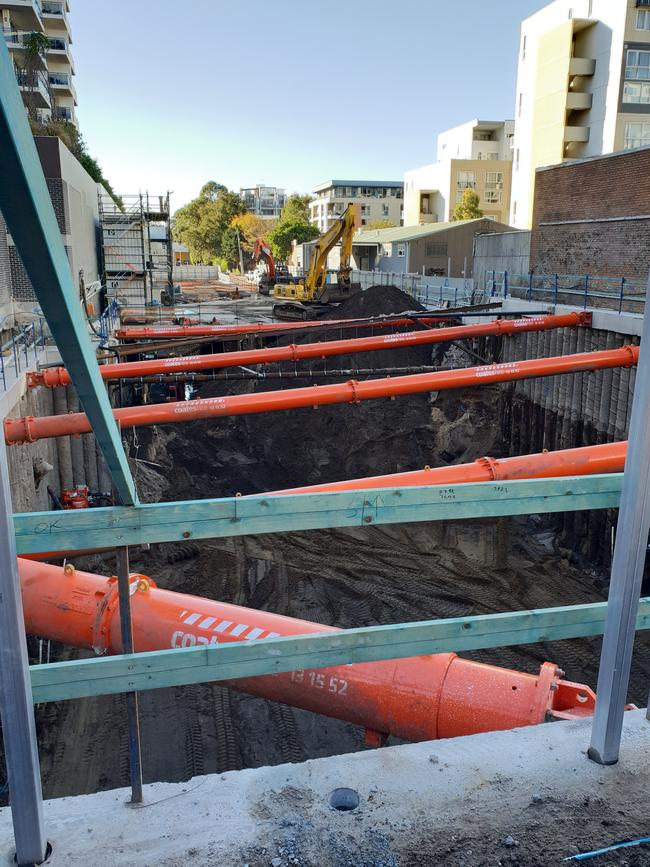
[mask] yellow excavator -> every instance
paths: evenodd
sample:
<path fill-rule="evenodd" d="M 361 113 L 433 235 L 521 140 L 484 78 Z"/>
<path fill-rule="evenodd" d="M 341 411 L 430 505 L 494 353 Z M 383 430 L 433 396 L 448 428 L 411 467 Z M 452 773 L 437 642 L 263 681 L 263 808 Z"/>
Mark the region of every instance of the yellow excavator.
<path fill-rule="evenodd" d="M 274 300 L 273 314 L 277 319 L 294 320 L 304 320 L 316 316 L 331 305 L 346 299 L 359 290 L 360 286 L 351 284 L 351 261 L 352 245 L 355 229 L 355 217 L 353 205 L 348 205 L 345 211 L 336 221 L 316 242 L 313 250 L 307 275 L 296 283 L 278 284 L 274 285 Z M 328 272 L 327 267 L 328 254 L 340 240 L 341 245 L 340 266 L 337 272 Z M 327 277 L 336 277 L 336 282 L 329 282 Z"/>

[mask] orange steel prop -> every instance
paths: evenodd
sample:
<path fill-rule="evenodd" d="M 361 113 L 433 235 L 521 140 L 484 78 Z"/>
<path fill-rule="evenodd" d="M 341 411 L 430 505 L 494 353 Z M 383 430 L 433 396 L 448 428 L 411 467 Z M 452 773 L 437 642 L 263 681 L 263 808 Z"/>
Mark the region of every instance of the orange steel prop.
<path fill-rule="evenodd" d="M 589 324 L 591 314 L 572 313 L 564 315 L 535 317 L 428 330 L 397 333 L 389 335 L 303 344 L 296 344 L 233 352 L 157 359 L 104 365 L 99 368 L 104 380 L 111 380 L 177 372 L 208 370 L 283 361 L 293 361 L 438 343 L 494 335 L 509 335 L 522 332 L 538 331 Z M 72 382 L 66 368 L 58 367 L 27 373 L 28 385 L 32 387 L 43 385 L 50 387 L 66 386 Z"/>
<path fill-rule="evenodd" d="M 593 714 L 595 695 L 588 687 L 560 680 L 562 674 L 553 663 L 543 663 L 537 676 L 464 660 L 451 653 L 394 660 L 346 665 L 228 681 L 229 687 L 357 724 L 373 731 L 412 740 L 450 737 L 541 723 L 549 717 L 572 718 Z M 131 577 L 133 630 L 136 651 L 143 651 L 339 631 L 327 626 L 157 588 L 148 577 L 137 575 Z M 116 579 L 19 559 L 19 568 L 27 632 L 69 645 L 111 653 L 121 653 L 120 628 Z"/>
<path fill-rule="evenodd" d="M 399 487 L 471 483 L 508 480 L 573 476 L 623 472 L 627 449 L 627 441 L 620 442 L 499 459 L 483 457 L 471 463 L 434 468 L 426 467 L 421 470 L 321 484 L 267 492 L 273 494 L 298 494 Z"/>
<path fill-rule="evenodd" d="M 360 402 L 366 400 L 540 377 L 635 365 L 638 359 L 639 346 L 625 346 L 618 349 L 446 371 L 364 381 L 351 380 L 345 383 L 242 395 L 237 395 L 116 409 L 113 414 L 123 428 L 228 416 L 287 410 L 303 407 Z M 34 418 L 4 419 L 6 444 L 33 442 L 43 438 L 82 434 L 92 431 L 85 413 L 74 413 L 65 415 Z"/>
<path fill-rule="evenodd" d="M 214 337 L 235 336 L 271 332 L 299 330 L 341 328 L 352 327 L 358 328 L 411 326 L 415 318 L 388 316 L 371 319 L 315 320 L 286 323 L 251 323 L 236 325 L 206 325 L 146 327 L 128 327 L 116 329 L 115 334 L 118 339 L 129 340 L 194 337 Z M 429 325 L 435 325 L 449 320 L 439 316 L 431 317 L 422 317 L 418 314 L 416 321 Z M 453 318 L 451 311 L 448 318 Z"/>

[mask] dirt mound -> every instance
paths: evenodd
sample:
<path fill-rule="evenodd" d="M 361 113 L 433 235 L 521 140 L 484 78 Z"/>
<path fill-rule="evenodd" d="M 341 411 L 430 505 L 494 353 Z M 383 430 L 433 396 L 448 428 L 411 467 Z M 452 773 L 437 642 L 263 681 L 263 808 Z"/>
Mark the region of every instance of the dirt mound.
<path fill-rule="evenodd" d="M 387 286 L 377 285 L 355 294 L 321 318 L 326 319 L 339 319 L 372 317 L 395 313 L 421 311 L 426 309 L 410 295 L 392 285 Z"/>

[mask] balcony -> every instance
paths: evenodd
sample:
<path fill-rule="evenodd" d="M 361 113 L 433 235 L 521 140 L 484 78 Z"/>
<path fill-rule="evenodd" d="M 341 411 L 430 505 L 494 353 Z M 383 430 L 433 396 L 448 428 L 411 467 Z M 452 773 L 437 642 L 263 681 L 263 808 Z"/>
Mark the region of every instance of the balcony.
<path fill-rule="evenodd" d="M 69 46 L 69 42 L 67 39 L 60 37 L 49 37 L 49 47 L 47 51 L 48 58 L 52 60 L 64 60 L 71 64 L 72 64 L 72 57 Z"/>
<path fill-rule="evenodd" d="M 589 110 L 592 106 L 593 96 L 589 93 L 569 92 L 567 99 L 567 110 Z"/>
<path fill-rule="evenodd" d="M 596 63 L 595 59 L 573 57 L 570 59 L 569 68 L 569 76 L 594 76 Z"/>
<path fill-rule="evenodd" d="M 49 72 L 49 86 L 56 95 L 61 96 L 69 96 L 73 98 L 76 105 L 77 101 L 77 96 L 75 87 L 72 81 L 72 77 L 69 73 Z"/>
<path fill-rule="evenodd" d="M 30 108 L 50 108 L 51 102 L 47 76 L 41 71 L 28 72 L 24 70 L 15 69 L 16 76 L 25 104 Z"/>
<path fill-rule="evenodd" d="M 59 31 L 65 34 L 71 42 L 71 34 L 69 22 L 67 14 L 67 3 L 61 2 L 54 2 L 54 0 L 42 0 L 42 8 L 44 21 L 47 26 L 49 31 Z"/>
<path fill-rule="evenodd" d="M 564 143 L 585 143 L 589 141 L 590 129 L 588 126 L 566 126 L 564 133 Z"/>
<path fill-rule="evenodd" d="M 76 125 L 76 120 L 74 111 L 71 107 L 55 106 L 53 114 L 55 119 L 60 121 L 64 121 Z"/>
<path fill-rule="evenodd" d="M 8 10 L 13 24 L 21 30 L 43 32 L 44 30 L 44 25 L 40 0 L 2 0 L 2 8 Z"/>

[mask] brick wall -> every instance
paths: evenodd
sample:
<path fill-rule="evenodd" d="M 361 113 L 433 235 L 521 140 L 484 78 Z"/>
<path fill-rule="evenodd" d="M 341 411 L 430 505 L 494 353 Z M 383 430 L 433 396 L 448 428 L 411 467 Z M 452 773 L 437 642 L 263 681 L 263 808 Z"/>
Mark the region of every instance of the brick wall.
<path fill-rule="evenodd" d="M 578 274 L 646 279 L 650 268 L 650 147 L 537 170 L 531 246 L 531 263 L 534 270 L 547 273 Z"/>

